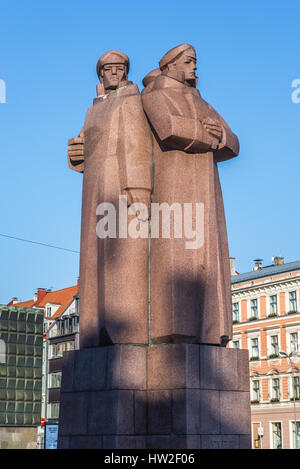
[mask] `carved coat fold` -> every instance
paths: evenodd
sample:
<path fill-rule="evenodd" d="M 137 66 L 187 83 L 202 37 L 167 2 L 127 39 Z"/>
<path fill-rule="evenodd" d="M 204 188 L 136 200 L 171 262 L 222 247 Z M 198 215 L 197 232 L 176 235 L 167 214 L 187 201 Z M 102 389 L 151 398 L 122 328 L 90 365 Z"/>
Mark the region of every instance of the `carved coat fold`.
<path fill-rule="evenodd" d="M 201 98 L 199 91 L 167 76 L 158 76 L 148 92 L 147 87 L 142 91 L 143 106 L 152 128 L 154 136 L 154 177 L 153 202 L 160 203 L 167 202 L 170 206 L 174 203 L 199 203 L 204 205 L 204 242 L 201 248 L 194 250 L 186 249 L 186 239 L 151 239 L 151 337 L 154 342 L 194 341 L 198 343 L 217 344 L 225 345 L 232 335 L 231 288 L 228 246 L 222 194 L 218 175 L 217 162 L 237 156 L 239 149 L 238 140 L 226 123 L 212 107 Z M 223 138 L 221 143 L 209 135 L 202 124 L 202 120 L 208 117 L 217 120 L 223 127 Z"/>

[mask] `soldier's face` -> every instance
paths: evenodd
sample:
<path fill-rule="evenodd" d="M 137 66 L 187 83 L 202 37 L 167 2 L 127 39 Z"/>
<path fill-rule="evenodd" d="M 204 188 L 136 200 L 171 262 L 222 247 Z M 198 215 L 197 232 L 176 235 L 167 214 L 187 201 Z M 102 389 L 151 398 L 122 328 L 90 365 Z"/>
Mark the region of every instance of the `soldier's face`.
<path fill-rule="evenodd" d="M 102 73 L 102 79 L 104 87 L 106 90 L 113 89 L 117 89 L 119 86 L 121 81 L 122 81 L 127 78 L 126 77 L 126 66 L 123 64 L 107 64 L 103 66 Z"/>
<path fill-rule="evenodd" d="M 179 57 L 176 61 L 176 70 L 184 72 L 185 76 L 185 78 L 187 81 L 191 80 L 195 80 L 196 77 L 195 72 L 197 70 L 196 61 L 196 56 L 193 50 L 188 50 Z"/>

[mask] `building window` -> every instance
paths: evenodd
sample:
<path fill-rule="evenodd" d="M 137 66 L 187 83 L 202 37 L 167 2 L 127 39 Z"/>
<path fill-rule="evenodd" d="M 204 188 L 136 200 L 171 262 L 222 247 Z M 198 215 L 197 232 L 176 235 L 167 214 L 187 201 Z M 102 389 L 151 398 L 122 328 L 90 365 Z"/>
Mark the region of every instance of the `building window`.
<path fill-rule="evenodd" d="M 290 352 L 298 352 L 298 333 L 296 332 L 294 333 L 290 333 Z"/>
<path fill-rule="evenodd" d="M 51 317 L 51 306 L 47 306 L 46 311 L 46 315 L 47 317 Z"/>
<path fill-rule="evenodd" d="M 72 334 L 78 331 L 78 328 L 79 320 L 78 316 L 73 316 L 72 314 L 72 316 L 61 319 L 57 321 L 57 335 L 60 336 L 70 334 Z"/>
<path fill-rule="evenodd" d="M 77 332 L 78 330 L 79 321 L 79 317 L 80 316 L 77 315 L 73 316 L 72 320 L 72 324 L 73 332 Z"/>
<path fill-rule="evenodd" d="M 296 449 L 300 449 L 300 422 L 297 421 L 296 424 Z M 293 446 L 295 449 L 295 422 L 292 422 L 292 426 L 293 440 Z"/>
<path fill-rule="evenodd" d="M 253 299 L 251 300 L 250 301 L 250 318 L 254 318 L 258 319 L 258 301 L 257 299 Z"/>
<path fill-rule="evenodd" d="M 65 334 L 67 334 L 71 333 L 71 329 L 70 324 L 71 320 L 70 318 L 66 318 L 64 321 L 65 329 Z"/>
<path fill-rule="evenodd" d="M 272 423 L 272 435 L 273 445 L 273 449 L 282 449 L 282 440 L 281 423 Z"/>
<path fill-rule="evenodd" d="M 64 348 L 64 343 L 60 343 L 56 344 L 56 355 L 57 357 L 61 357 L 63 356 Z"/>
<path fill-rule="evenodd" d="M 59 403 L 52 403 L 48 404 L 48 413 L 47 417 L 51 419 L 58 419 L 59 417 Z"/>
<path fill-rule="evenodd" d="M 63 320 L 59 320 L 58 323 L 58 335 L 64 335 L 65 333 L 65 321 Z"/>
<path fill-rule="evenodd" d="M 62 357 L 64 352 L 67 351 L 74 350 L 75 348 L 75 341 L 73 340 L 74 341 L 70 341 L 53 344 L 50 345 L 50 352 L 49 354 L 50 358 L 58 358 Z"/>
<path fill-rule="evenodd" d="M 252 354 L 251 359 L 254 359 L 259 358 L 259 351 L 258 342 L 258 338 L 255 338 L 251 339 L 251 350 Z"/>
<path fill-rule="evenodd" d="M 66 350 L 69 351 L 74 350 L 75 346 L 75 342 L 73 341 L 70 341 L 66 342 Z"/>
<path fill-rule="evenodd" d="M 49 358 L 53 358 L 56 357 L 56 344 L 50 344 L 49 349 Z"/>
<path fill-rule="evenodd" d="M 239 323 L 239 303 L 233 303 L 232 307 L 233 315 L 233 322 L 237 323 L 238 321 Z"/>
<path fill-rule="evenodd" d="M 271 336 L 271 352 L 270 357 L 274 358 L 279 356 L 279 350 L 278 339 L 278 335 L 273 335 L 275 336 Z"/>
<path fill-rule="evenodd" d="M 58 344 L 57 345 L 57 355 L 59 356 L 63 356 L 63 352 L 65 351 L 65 345 L 64 343 L 60 343 Z"/>
<path fill-rule="evenodd" d="M 280 399 L 280 382 L 279 378 L 273 378 L 272 381 L 272 396 L 271 400 L 274 402 L 278 402 Z"/>
<path fill-rule="evenodd" d="M 61 381 L 62 373 L 60 372 L 56 372 L 54 373 L 50 373 L 49 376 L 49 389 L 54 388 L 60 388 L 61 386 Z"/>
<path fill-rule="evenodd" d="M 270 316 L 277 316 L 278 314 L 277 297 L 277 295 L 272 295 L 274 296 L 270 296 Z"/>
<path fill-rule="evenodd" d="M 292 291 L 294 292 L 289 292 L 289 308 L 290 312 L 296 312 L 297 310 L 297 300 L 296 291 Z"/>
<path fill-rule="evenodd" d="M 292 395 L 291 399 L 294 399 L 294 396 L 296 400 L 299 400 L 300 398 L 300 377 L 298 376 L 294 376 L 292 379 Z"/>
<path fill-rule="evenodd" d="M 80 298 L 76 297 L 75 302 L 75 310 L 76 314 L 79 314 L 79 299 Z"/>
<path fill-rule="evenodd" d="M 252 403 L 256 402 L 257 404 L 260 400 L 260 384 L 259 380 L 253 380 L 252 383 Z"/>
<path fill-rule="evenodd" d="M 232 342 L 232 348 L 239 349 L 240 347 L 240 341 L 238 340 L 236 340 Z"/>

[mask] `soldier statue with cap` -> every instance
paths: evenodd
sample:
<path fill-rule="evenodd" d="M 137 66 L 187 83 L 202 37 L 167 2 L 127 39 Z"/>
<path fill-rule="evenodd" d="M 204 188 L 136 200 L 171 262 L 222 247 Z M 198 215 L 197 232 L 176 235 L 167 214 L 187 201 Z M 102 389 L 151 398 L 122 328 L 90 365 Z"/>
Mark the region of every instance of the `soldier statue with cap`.
<path fill-rule="evenodd" d="M 197 88 L 195 48 L 188 44 L 183 44 L 169 51 L 159 62 L 159 67 L 145 76 L 142 96 L 135 84 L 128 81 L 129 60 L 125 54 L 114 50 L 104 54 L 98 62 L 97 71 L 100 80 L 93 106 L 88 110 L 83 129 L 78 137 L 69 141 L 68 156 L 70 168 L 83 173 L 82 218 L 80 268 L 80 348 L 85 350 L 70 351 L 64 355 L 60 404 L 58 447 L 62 449 L 159 449 L 251 448 L 251 432 L 249 380 L 249 356 L 247 351 L 225 347 L 232 333 L 230 268 L 225 218 L 217 164 L 238 155 L 239 147 L 238 140 L 221 116 L 201 97 Z M 96 231 L 99 215 L 105 215 L 99 208 L 101 203 L 117 208 L 119 196 L 127 195 L 125 210 L 129 220 L 139 201 L 148 207 L 151 199 L 150 223 L 142 208 L 138 208 L 127 229 L 138 219 L 147 236 L 126 237 L 117 215 L 116 237 L 98 237 Z"/>
<path fill-rule="evenodd" d="M 186 241 L 185 237 L 168 239 L 151 239 L 151 259 L 150 263 L 151 279 L 150 304 L 151 312 L 151 338 L 154 343 L 175 342 L 191 342 L 225 346 L 232 334 L 230 268 L 226 227 L 222 195 L 218 173 L 217 163 L 237 156 L 239 151 L 239 141 L 223 119 L 201 96 L 196 87 L 196 53 L 194 47 L 189 44 L 183 44 L 168 51 L 159 62 L 159 68 L 152 71 L 144 79 L 145 88 L 142 92 L 143 107 L 151 125 L 154 137 L 154 178 L 153 203 L 182 204 L 200 204 L 203 208 L 203 243 L 195 249 L 185 249 Z"/>
<path fill-rule="evenodd" d="M 126 54 L 118 51 L 110 51 L 101 56 L 97 64 L 97 72 L 100 82 L 97 88 L 97 96 L 92 107 L 88 110 L 83 129 L 77 138 L 70 139 L 68 143 L 68 162 L 71 169 L 84 173 L 83 180 L 80 270 L 80 348 L 93 347 L 115 343 L 146 343 L 148 339 L 148 321 L 147 317 L 148 303 L 147 289 L 148 269 L 148 239 L 114 238 L 98 239 L 96 228 L 99 218 L 96 213 L 98 205 L 102 203 L 109 203 L 118 208 L 120 195 L 126 195 L 129 207 L 133 202 L 142 202 L 149 206 L 152 186 L 152 150 L 149 126 L 143 110 L 138 87 L 128 80 L 129 60 Z"/>

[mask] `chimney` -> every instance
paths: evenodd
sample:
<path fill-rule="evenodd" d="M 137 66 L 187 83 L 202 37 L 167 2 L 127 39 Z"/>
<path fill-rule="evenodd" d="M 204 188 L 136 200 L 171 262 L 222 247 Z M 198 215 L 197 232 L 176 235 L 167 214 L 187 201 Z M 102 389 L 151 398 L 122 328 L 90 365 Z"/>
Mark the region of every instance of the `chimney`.
<path fill-rule="evenodd" d="M 276 256 L 272 258 L 272 260 L 275 266 L 282 265 L 284 264 L 284 257 Z"/>
<path fill-rule="evenodd" d="M 229 258 L 230 264 L 230 268 L 231 276 L 237 275 L 235 264 L 236 258 L 232 257 Z"/>
<path fill-rule="evenodd" d="M 47 293 L 47 290 L 44 288 L 38 288 L 36 296 L 37 299 L 34 301 L 37 301 L 39 304 L 41 301 Z"/>
<path fill-rule="evenodd" d="M 255 271 L 263 270 L 262 269 L 262 263 L 263 259 L 256 259 L 254 260 L 255 264 L 252 270 Z"/>

